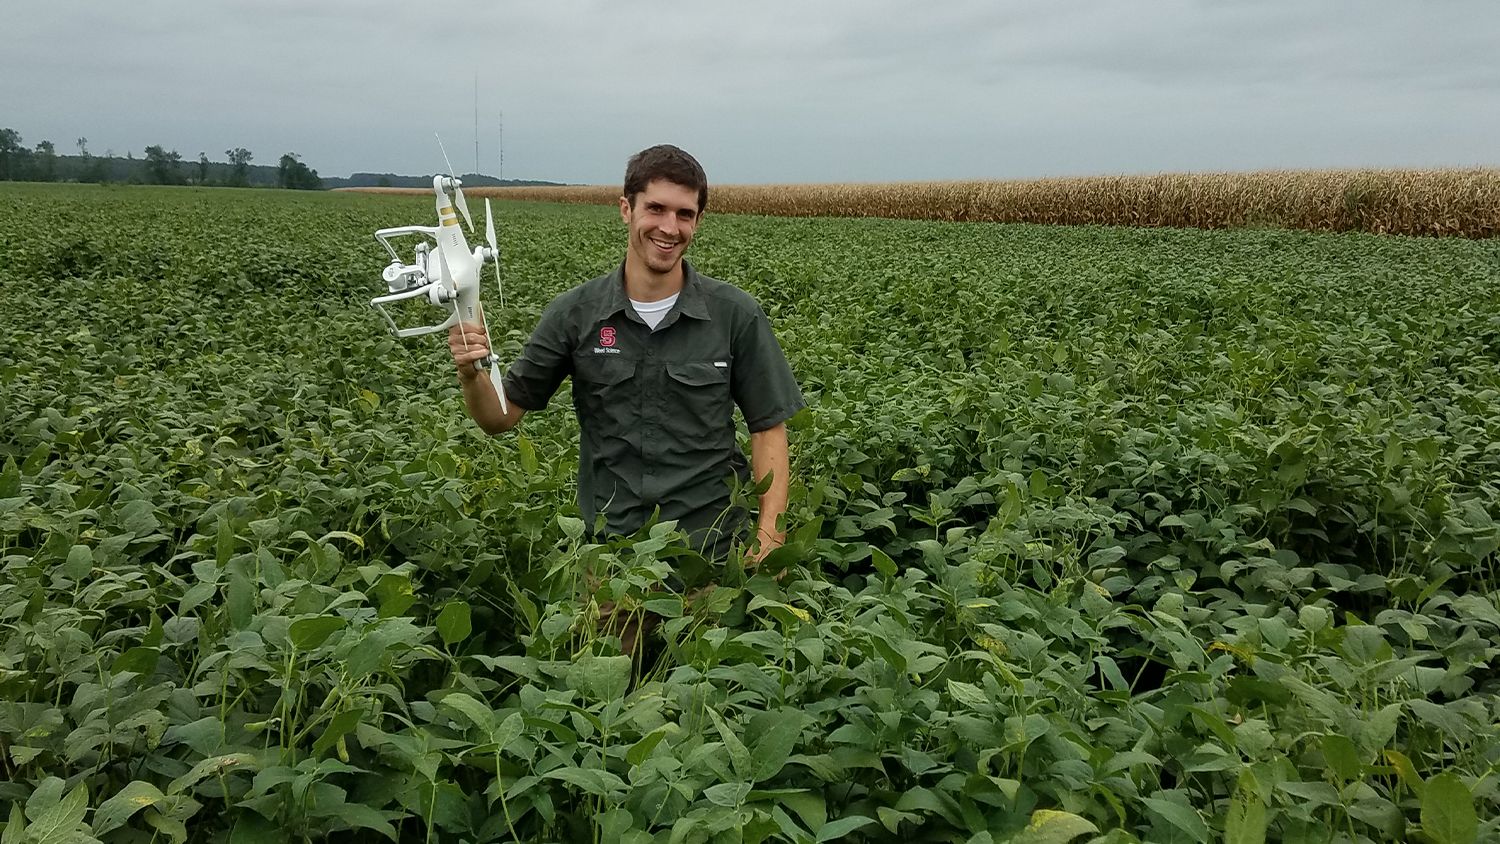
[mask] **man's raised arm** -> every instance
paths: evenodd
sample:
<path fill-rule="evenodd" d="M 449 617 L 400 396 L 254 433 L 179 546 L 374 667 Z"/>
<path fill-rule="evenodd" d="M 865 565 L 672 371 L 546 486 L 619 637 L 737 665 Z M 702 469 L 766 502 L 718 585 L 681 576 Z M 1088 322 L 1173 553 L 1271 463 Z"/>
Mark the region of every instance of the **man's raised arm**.
<path fill-rule="evenodd" d="M 492 436 L 511 430 L 519 424 L 526 411 L 512 402 L 507 402 L 509 413 L 503 412 L 494 387 L 484 371 L 475 369 L 474 362 L 486 358 L 489 353 L 484 328 L 470 323 L 459 323 L 450 328 L 449 337 L 450 352 L 454 360 L 468 413 L 481 429 Z"/>

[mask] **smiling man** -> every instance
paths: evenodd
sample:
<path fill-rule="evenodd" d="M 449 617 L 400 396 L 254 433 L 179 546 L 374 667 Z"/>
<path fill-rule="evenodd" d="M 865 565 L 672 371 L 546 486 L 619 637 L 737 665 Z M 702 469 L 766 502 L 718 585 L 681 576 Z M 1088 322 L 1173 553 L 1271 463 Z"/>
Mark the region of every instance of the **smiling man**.
<path fill-rule="evenodd" d="M 694 158 L 675 146 L 659 145 L 634 155 L 627 166 L 619 213 L 629 229 L 624 262 L 610 272 L 563 293 L 549 304 L 520 356 L 503 379 L 510 412 L 503 414 L 491 382 L 470 364 L 488 354 L 483 329 L 467 323 L 450 330 L 450 346 L 470 416 L 491 435 L 513 429 L 527 412 L 543 409 L 566 376 L 573 377 L 573 402 L 581 426 L 578 504 L 590 529 L 602 514 L 609 534 L 633 534 L 659 510 L 661 520 L 675 519 L 707 557 L 723 558 L 736 540 L 749 541 L 754 561 L 785 540 L 777 521 L 786 508 L 789 464 L 785 421 L 805 405 L 799 388 L 763 311 L 752 297 L 731 285 L 699 274 L 683 257 L 703 217 L 708 193 L 705 172 Z M 749 535 L 749 514 L 731 507 L 731 486 L 770 475 L 771 483 L 760 497 L 754 536 Z M 748 464 L 736 441 L 734 411 L 738 406 L 750 433 L 751 458 Z"/>

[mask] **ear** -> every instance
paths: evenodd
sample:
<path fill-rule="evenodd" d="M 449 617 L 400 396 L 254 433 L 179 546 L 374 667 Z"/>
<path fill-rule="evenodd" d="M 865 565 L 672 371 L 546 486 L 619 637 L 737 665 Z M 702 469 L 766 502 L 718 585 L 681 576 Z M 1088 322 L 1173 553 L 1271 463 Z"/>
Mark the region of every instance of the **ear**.
<path fill-rule="evenodd" d="M 620 211 L 622 220 L 628 224 L 630 220 L 630 202 L 626 197 L 622 195 L 619 200 Z"/>

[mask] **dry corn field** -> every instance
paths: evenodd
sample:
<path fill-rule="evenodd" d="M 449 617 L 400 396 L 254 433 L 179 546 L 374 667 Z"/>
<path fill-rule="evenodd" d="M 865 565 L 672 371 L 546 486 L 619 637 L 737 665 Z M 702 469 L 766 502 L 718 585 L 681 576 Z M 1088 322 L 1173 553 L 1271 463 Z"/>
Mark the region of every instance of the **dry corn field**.
<path fill-rule="evenodd" d="M 712 186 L 709 206 L 716 212 L 777 216 L 864 217 L 1074 225 L 1084 224 L 1210 228 L 1260 227 L 1482 238 L 1500 236 L 1500 169 L 1273 171 L 1243 173 L 1116 176 L 1030 180 Z M 621 189 L 617 185 L 544 187 L 474 188 L 469 195 L 521 200 L 600 204 L 616 203 Z M 393 193 L 423 194 L 426 189 L 367 189 Z"/>

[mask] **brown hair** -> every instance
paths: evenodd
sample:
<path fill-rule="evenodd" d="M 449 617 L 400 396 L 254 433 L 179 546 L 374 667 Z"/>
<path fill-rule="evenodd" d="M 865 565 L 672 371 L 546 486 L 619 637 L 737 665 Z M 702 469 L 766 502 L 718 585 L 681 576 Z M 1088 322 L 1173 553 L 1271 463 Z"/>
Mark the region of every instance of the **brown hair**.
<path fill-rule="evenodd" d="M 635 197 L 653 181 L 660 179 L 691 189 L 696 189 L 698 193 L 698 213 L 702 214 L 706 207 L 708 196 L 708 186 L 705 172 L 696 159 L 685 151 L 673 145 L 663 144 L 642 150 L 630 158 L 626 169 L 623 193 L 630 207 L 634 207 Z"/>

